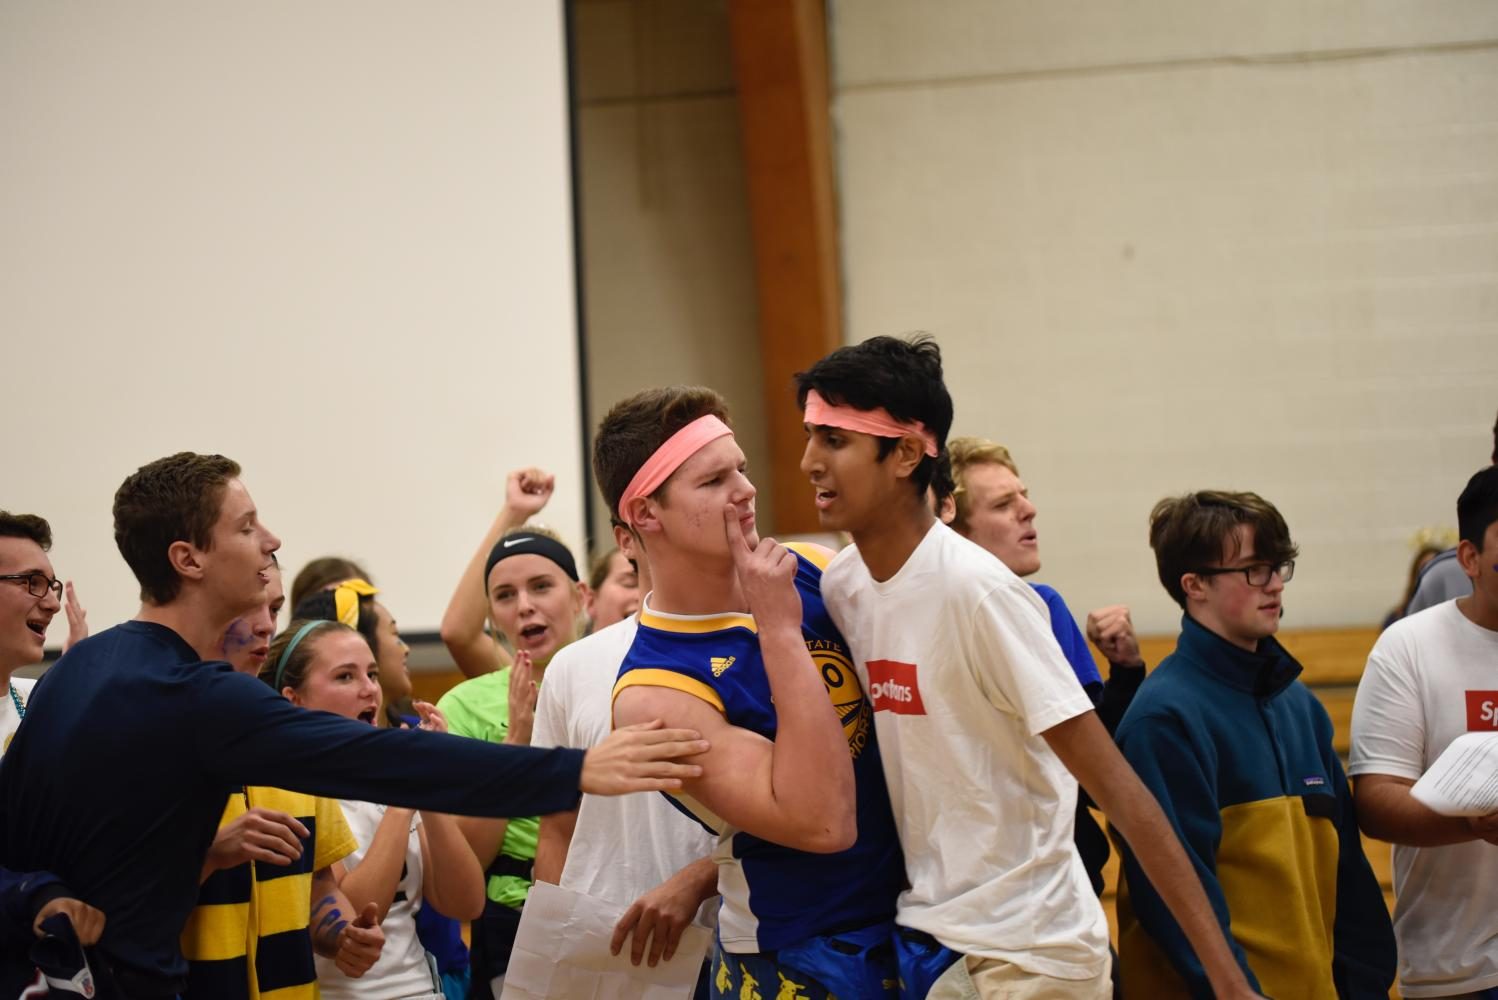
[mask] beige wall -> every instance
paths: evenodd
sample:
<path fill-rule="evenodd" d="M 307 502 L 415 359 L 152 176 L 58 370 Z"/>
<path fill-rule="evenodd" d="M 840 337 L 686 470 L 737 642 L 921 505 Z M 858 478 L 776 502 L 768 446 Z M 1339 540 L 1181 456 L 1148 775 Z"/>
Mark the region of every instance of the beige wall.
<path fill-rule="evenodd" d="M 265 520 L 283 539 L 280 557 L 289 579 L 310 558 L 336 551 L 366 563 L 407 632 L 436 629 L 456 579 L 502 498 L 506 470 L 543 461 L 575 487 L 581 472 L 564 16 L 561 2 L 338 0 L 304 4 L 153 0 L 127 4 L 0 3 L 0 335 L 9 351 L 0 366 L 8 422 L 0 432 L 0 506 L 45 514 L 54 526 L 53 566 L 77 587 L 96 630 L 135 614 L 139 593 L 111 537 L 111 499 L 124 477 L 146 462 L 184 449 L 233 455 Z M 545 516 L 568 539 L 583 534 L 581 491 L 563 489 Z M 59 645 L 67 629 L 59 615 L 49 635 Z"/>
<path fill-rule="evenodd" d="M 1161 495 L 1202 487 L 1256 489 L 1282 508 L 1303 551 L 1285 622 L 1296 627 L 1375 622 L 1399 594 L 1417 527 L 1454 523 L 1454 499 L 1469 474 L 1487 461 L 1498 392 L 1498 5 L 1484 2 L 1201 3 L 1190 0 L 1038 4 L 1017 0 L 847 0 L 833 4 L 831 29 L 848 338 L 925 329 L 945 348 L 960 433 L 982 433 L 1010 444 L 1041 511 L 1042 579 L 1057 585 L 1077 611 L 1126 600 L 1144 630 L 1171 630 L 1179 614 L 1158 585 L 1144 535 L 1147 512 Z"/>
<path fill-rule="evenodd" d="M 590 408 L 594 427 L 612 403 L 642 388 L 675 383 L 709 384 L 727 396 L 751 471 L 761 488 L 769 487 L 747 198 L 731 63 L 726 4 L 682 0 L 584 0 L 575 4 L 585 301 Z M 610 539 L 607 516 L 600 499 L 594 517 L 595 539 Z"/>

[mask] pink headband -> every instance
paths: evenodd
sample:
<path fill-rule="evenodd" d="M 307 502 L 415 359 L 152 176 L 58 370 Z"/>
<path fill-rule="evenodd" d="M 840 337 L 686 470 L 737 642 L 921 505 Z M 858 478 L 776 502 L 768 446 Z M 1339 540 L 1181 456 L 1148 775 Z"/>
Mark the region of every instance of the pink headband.
<path fill-rule="evenodd" d="M 925 455 L 935 458 L 939 453 L 936 437 L 919 421 L 897 421 L 885 409 L 863 410 L 844 405 L 835 406 L 829 403 L 815 390 L 809 390 L 806 397 L 804 420 L 809 424 L 836 427 L 882 437 L 900 437 L 913 436 L 923 439 Z"/>
<path fill-rule="evenodd" d="M 707 414 L 684 426 L 659 447 L 634 475 L 620 499 L 618 507 L 621 516 L 627 523 L 634 524 L 628 513 L 628 506 L 634 498 L 651 495 L 690 457 L 711 441 L 726 435 L 732 435 L 732 430 L 718 417 Z"/>

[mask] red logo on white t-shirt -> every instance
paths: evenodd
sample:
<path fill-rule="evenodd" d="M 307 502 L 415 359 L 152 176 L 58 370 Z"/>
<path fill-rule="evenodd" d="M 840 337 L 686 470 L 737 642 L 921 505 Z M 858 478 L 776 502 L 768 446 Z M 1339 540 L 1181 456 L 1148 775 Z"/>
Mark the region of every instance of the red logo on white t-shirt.
<path fill-rule="evenodd" d="M 869 695 L 875 711 L 889 711 L 897 714 L 922 715 L 927 714 L 919 690 L 916 664 L 887 660 L 871 660 L 867 662 L 870 684 Z"/>
<path fill-rule="evenodd" d="M 1466 691 L 1467 720 L 1467 731 L 1498 731 L 1498 691 L 1470 691 Z"/>

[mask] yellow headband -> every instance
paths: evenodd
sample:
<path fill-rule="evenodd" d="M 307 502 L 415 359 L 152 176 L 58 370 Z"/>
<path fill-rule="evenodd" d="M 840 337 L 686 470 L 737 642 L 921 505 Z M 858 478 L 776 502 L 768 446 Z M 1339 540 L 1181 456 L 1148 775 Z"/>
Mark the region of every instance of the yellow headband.
<path fill-rule="evenodd" d="M 352 628 L 357 628 L 359 617 L 359 598 L 373 596 L 379 593 L 378 589 L 365 580 L 357 577 L 338 583 L 334 591 L 336 620 L 343 624 Z"/>

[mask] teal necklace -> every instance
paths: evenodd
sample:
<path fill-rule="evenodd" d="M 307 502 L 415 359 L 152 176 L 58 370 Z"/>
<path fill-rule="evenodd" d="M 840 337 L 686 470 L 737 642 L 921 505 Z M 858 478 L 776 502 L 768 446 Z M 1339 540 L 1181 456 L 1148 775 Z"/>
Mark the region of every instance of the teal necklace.
<path fill-rule="evenodd" d="M 9 686 L 9 692 L 11 699 L 15 706 L 17 713 L 19 719 L 24 719 L 26 712 L 26 708 L 14 684 L 12 682 Z"/>

